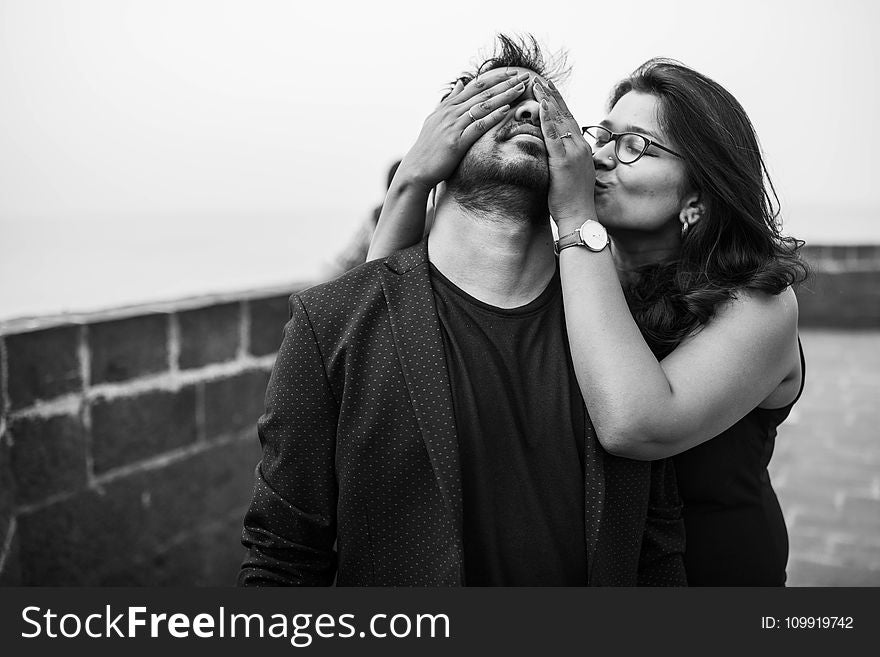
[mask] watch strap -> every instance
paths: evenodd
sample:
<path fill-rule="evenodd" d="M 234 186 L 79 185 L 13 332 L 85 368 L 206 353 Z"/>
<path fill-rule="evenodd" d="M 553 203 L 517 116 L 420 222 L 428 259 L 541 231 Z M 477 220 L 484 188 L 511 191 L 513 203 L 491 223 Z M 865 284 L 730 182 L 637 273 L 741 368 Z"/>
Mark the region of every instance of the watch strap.
<path fill-rule="evenodd" d="M 574 246 L 580 246 L 585 245 L 580 232 L 580 227 L 571 232 L 561 237 L 555 241 L 554 246 L 555 253 L 558 255 L 563 249 Z"/>

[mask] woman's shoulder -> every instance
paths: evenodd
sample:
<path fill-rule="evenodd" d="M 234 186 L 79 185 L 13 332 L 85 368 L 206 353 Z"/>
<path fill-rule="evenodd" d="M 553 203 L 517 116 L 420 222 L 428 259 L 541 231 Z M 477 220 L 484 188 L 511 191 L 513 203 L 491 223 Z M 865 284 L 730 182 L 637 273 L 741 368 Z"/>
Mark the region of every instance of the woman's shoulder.
<path fill-rule="evenodd" d="M 798 316 L 798 302 L 794 290 L 789 286 L 777 294 L 751 289 L 738 289 L 731 299 L 717 307 L 713 319 L 709 324 L 729 324 L 740 325 L 745 329 L 759 330 L 776 328 L 791 335 L 796 335 Z"/>
<path fill-rule="evenodd" d="M 802 386 L 803 375 L 801 352 L 798 335 L 798 306 L 796 294 L 790 286 L 776 294 L 753 290 L 742 290 L 716 314 L 719 324 L 727 324 L 726 329 L 753 343 L 763 343 L 763 347 L 756 350 L 760 358 L 771 357 L 781 365 L 784 375 L 776 388 L 758 405 L 762 408 L 776 408 L 784 406 L 796 399 Z"/>
<path fill-rule="evenodd" d="M 783 380 L 799 370 L 798 323 L 798 306 L 794 291 L 789 287 L 776 294 L 755 290 L 741 289 L 729 300 L 718 305 L 712 318 L 679 346 L 675 351 L 694 358 L 706 358 L 708 354 L 736 364 L 737 370 L 748 371 L 760 370 L 767 373 L 772 369 Z"/>

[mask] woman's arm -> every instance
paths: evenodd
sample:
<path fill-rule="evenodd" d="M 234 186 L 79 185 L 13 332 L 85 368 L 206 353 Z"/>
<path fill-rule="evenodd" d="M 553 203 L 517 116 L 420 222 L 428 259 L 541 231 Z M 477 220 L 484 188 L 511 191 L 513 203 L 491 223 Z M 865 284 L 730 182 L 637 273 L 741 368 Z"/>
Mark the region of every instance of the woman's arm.
<path fill-rule="evenodd" d="M 368 252 L 367 260 L 383 257 L 394 251 L 414 244 L 422 239 L 425 226 L 425 209 L 431 189 L 451 175 L 471 145 L 506 116 L 512 102 L 524 92 L 528 74 L 504 69 L 495 69 L 475 78 L 466 85 L 458 81 L 451 92 L 427 118 L 415 143 L 403 159 L 390 185 Z"/>
<path fill-rule="evenodd" d="M 576 375 L 600 442 L 611 454 L 648 460 L 674 455 L 718 435 L 766 399 L 799 365 L 797 342 L 797 302 L 791 289 L 776 296 L 758 293 L 743 295 L 719 309 L 711 322 L 658 363 L 643 338 L 625 300 L 609 248 L 595 253 L 583 248 L 567 248 L 559 254 L 567 328 Z M 549 206 L 562 236 L 596 215 L 592 197 L 594 172 L 590 151 L 584 140 L 553 138 L 563 133 L 581 134 L 559 94 L 536 85 L 542 106 L 541 121 L 549 154 L 551 177 Z"/>

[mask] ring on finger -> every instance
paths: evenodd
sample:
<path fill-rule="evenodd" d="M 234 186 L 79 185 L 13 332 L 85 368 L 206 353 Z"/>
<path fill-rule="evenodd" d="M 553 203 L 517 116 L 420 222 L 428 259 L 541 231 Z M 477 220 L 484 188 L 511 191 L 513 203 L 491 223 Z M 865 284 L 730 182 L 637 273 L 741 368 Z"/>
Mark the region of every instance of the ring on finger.
<path fill-rule="evenodd" d="M 471 108 L 470 107 L 467 111 L 468 116 L 471 118 L 472 122 L 474 122 L 478 119 L 472 114 Z"/>
<path fill-rule="evenodd" d="M 558 139 L 573 138 L 573 136 L 572 132 L 566 132 L 558 137 Z"/>

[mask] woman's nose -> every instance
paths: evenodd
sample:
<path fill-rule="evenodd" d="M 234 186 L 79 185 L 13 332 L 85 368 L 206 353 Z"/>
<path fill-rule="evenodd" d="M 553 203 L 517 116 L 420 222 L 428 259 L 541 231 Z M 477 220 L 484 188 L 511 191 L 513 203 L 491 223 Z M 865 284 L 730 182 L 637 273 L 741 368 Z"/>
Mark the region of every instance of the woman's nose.
<path fill-rule="evenodd" d="M 615 141 L 609 141 L 608 143 L 593 151 L 592 158 L 596 169 L 602 168 L 605 169 L 610 169 L 616 164 L 615 153 Z"/>

